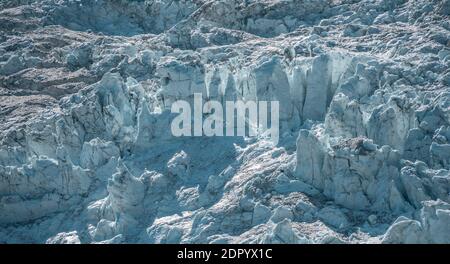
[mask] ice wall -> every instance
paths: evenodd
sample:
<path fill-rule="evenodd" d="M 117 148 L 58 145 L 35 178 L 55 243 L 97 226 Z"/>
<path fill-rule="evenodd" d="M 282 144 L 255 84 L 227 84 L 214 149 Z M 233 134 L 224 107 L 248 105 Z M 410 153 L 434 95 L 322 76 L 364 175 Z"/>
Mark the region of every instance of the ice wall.
<path fill-rule="evenodd" d="M 448 1 L 261 1 L 96 1 L 12 1 L 0 4 L 0 204 L 0 242 L 80 243 L 449 243 L 450 163 L 449 22 Z M 266 140 L 263 131 L 255 137 L 173 137 L 170 132 L 171 104 L 177 100 L 193 100 L 193 93 L 202 93 L 205 100 L 276 100 L 280 102 L 280 140 L 277 146 Z"/>

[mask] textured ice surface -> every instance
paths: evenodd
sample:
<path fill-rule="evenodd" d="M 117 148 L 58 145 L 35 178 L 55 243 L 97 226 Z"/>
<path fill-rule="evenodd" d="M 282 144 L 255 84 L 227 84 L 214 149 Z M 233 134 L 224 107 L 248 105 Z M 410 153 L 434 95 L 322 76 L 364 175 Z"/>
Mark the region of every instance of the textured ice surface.
<path fill-rule="evenodd" d="M 67 243 L 450 243 L 450 1 L 446 0 L 263 0 L 210 0 L 145 0 L 8 0 L 0 2 L 0 242 Z M 205 100 L 280 100 L 280 141 L 275 147 L 262 133 L 254 138 L 230 137 L 173 137 L 170 132 L 171 104 L 178 99 L 192 100 L 194 93 L 202 93 Z"/>

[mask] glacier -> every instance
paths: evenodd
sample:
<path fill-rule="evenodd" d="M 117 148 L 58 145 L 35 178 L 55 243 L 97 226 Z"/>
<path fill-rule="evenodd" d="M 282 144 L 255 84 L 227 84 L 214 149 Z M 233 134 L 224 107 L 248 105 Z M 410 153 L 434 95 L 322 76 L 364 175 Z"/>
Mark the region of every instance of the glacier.
<path fill-rule="evenodd" d="M 450 0 L 93 0 L 7 0 L 0 3 L 0 243 L 220 243 L 287 243 L 291 244 L 368 243 L 450 243 Z M 204 101 L 279 101 L 280 141 L 275 145 L 262 130 L 254 137 L 175 137 L 170 133 L 172 104 L 178 100 L 194 101 L 194 94 L 202 94 Z"/>

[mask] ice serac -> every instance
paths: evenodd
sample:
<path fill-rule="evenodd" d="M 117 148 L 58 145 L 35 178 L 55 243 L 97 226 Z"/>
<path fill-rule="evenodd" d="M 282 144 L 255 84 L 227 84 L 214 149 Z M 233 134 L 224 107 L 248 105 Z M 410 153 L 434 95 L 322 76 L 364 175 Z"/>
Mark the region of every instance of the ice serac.
<path fill-rule="evenodd" d="M 324 55 L 321 55 L 313 61 L 312 66 L 306 74 L 306 89 L 303 108 L 302 111 L 304 119 L 319 120 L 323 120 L 325 116 L 327 109 L 327 104 L 331 95 L 329 90 L 331 85 L 331 75 L 329 71 L 328 56 Z"/>
<path fill-rule="evenodd" d="M 0 243 L 398 243 L 450 243 L 450 97 L 449 0 L 392 1 L 226 0 L 133 1 L 129 0 L 13 0 L 0 3 Z M 193 102 L 196 93 L 202 94 L 203 101 L 279 101 L 280 137 L 277 146 L 267 140 L 267 131 L 260 129 L 255 137 L 176 137 L 171 134 L 172 103 L 178 100 Z M 206 110 L 203 119 L 212 114 Z"/>
<path fill-rule="evenodd" d="M 354 138 L 331 143 L 324 139 L 323 129 L 318 128 L 314 131 L 301 130 L 297 142 L 297 177 L 311 184 L 333 199 L 337 203 L 348 208 L 359 210 L 382 211 L 397 213 L 408 211 L 411 207 L 401 192 L 399 167 L 400 159 L 399 153 L 388 146 L 379 148 L 368 139 L 364 138 Z"/>
<path fill-rule="evenodd" d="M 450 215 L 449 204 L 440 200 L 434 201 L 427 201 L 423 203 L 423 207 L 420 212 L 420 216 L 418 220 L 414 220 L 403 217 L 399 217 L 387 231 L 382 240 L 383 243 L 407 243 L 411 244 L 426 243 L 448 243 L 450 238 L 449 231 Z"/>

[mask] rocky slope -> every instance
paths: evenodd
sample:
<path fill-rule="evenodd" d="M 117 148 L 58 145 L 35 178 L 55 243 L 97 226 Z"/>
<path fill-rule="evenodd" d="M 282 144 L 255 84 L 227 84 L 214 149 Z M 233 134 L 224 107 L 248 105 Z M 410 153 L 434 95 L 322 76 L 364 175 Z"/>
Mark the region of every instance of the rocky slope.
<path fill-rule="evenodd" d="M 446 0 L 239 0 L 127 0 L 9 0 L 0 2 L 0 243 L 406 243 L 450 243 L 450 1 Z M 179 99 L 190 100 L 197 91 L 210 100 L 280 100 L 280 142 L 275 146 L 263 134 L 252 138 L 230 137 L 173 137 L 170 133 L 171 103 Z"/>

